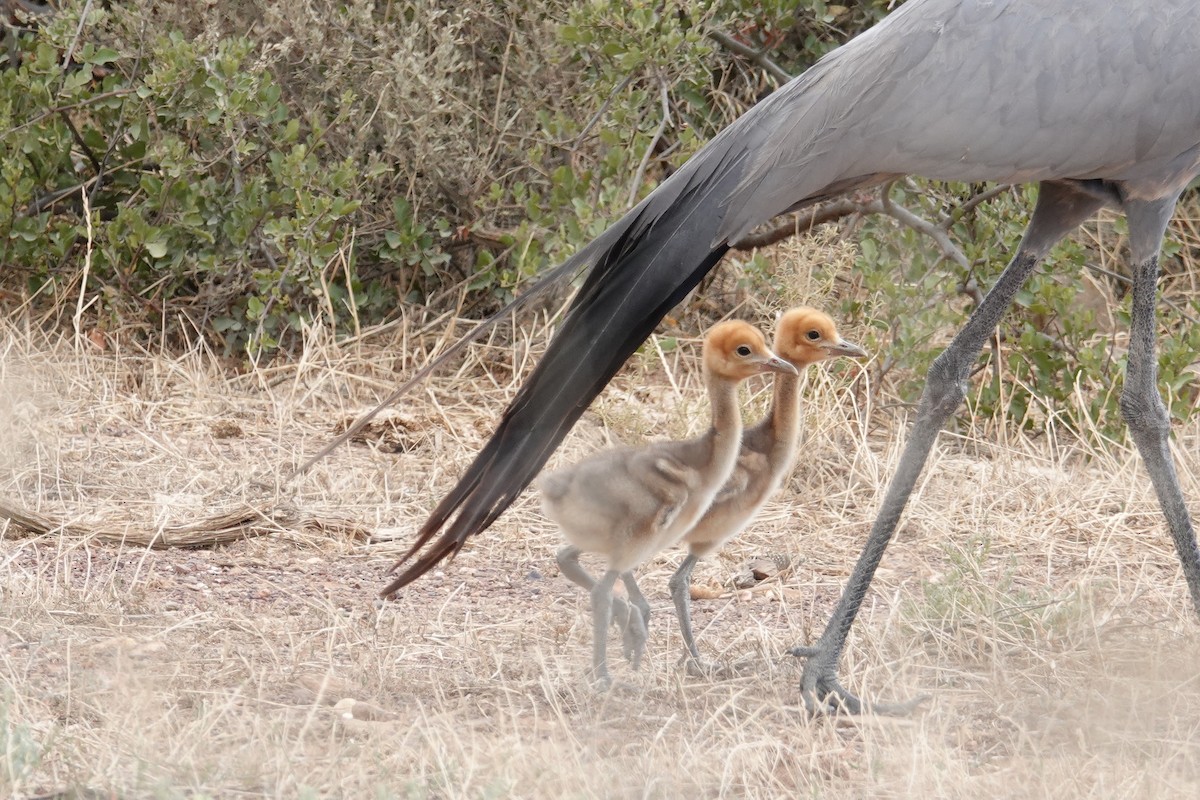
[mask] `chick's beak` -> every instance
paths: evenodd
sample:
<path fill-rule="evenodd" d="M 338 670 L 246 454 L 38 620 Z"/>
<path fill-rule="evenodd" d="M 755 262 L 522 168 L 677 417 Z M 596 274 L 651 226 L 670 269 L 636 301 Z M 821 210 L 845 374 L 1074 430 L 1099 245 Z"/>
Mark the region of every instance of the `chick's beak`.
<path fill-rule="evenodd" d="M 831 356 L 844 356 L 858 358 L 864 358 L 869 355 L 863 348 L 851 342 L 840 339 L 837 342 L 831 343 L 825 346 L 827 353 Z"/>
<path fill-rule="evenodd" d="M 768 357 L 764 357 L 761 362 L 762 367 L 764 371 L 776 372 L 794 375 L 798 375 L 798 371 L 794 365 L 778 356 L 772 353 Z"/>

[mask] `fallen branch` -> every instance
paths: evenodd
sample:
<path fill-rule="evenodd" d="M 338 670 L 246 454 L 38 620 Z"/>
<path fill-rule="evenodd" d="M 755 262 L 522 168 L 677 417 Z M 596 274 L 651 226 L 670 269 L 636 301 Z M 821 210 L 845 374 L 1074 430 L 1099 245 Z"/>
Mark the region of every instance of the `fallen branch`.
<path fill-rule="evenodd" d="M 748 234 L 730 245 L 733 250 L 744 251 L 762 248 L 779 242 L 801 233 L 808 233 L 814 226 L 835 221 L 851 215 L 867 213 L 863 204 L 849 198 L 843 198 L 818 205 L 807 210 L 787 217 L 769 228 Z"/>
<path fill-rule="evenodd" d="M 190 523 L 157 526 L 140 526 L 129 521 L 103 524 L 89 524 L 52 518 L 42 514 L 13 506 L 0 499 L 0 520 L 8 519 L 14 526 L 34 535 L 45 535 L 92 540 L 121 545 L 152 549 L 202 548 L 218 546 L 256 537 L 300 532 L 325 534 L 338 533 L 365 541 L 370 538 L 370 531 L 346 520 L 324 519 L 303 515 L 289 503 L 268 504 L 264 507 L 243 503 L 228 510 Z"/>
<path fill-rule="evenodd" d="M 636 204 L 638 192 L 643 180 L 650 161 L 670 122 L 670 104 L 667 83 L 660 79 L 661 117 L 659 124 L 652 138 L 645 151 L 629 187 L 627 204 L 630 208 Z"/>
<path fill-rule="evenodd" d="M 764 50 L 759 50 L 743 43 L 721 30 L 713 29 L 708 32 L 709 37 L 729 51 L 745 58 L 756 64 L 782 84 L 791 80 L 792 76 L 769 58 Z"/>

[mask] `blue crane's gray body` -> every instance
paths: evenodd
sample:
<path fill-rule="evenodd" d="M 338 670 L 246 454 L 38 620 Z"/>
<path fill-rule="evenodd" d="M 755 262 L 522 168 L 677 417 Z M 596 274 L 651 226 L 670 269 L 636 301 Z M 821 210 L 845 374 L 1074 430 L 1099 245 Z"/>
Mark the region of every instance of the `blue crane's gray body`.
<path fill-rule="evenodd" d="M 913 174 L 933 179 L 1017 183 L 1070 179 L 1124 182 L 1136 196 L 1155 197 L 1178 192 L 1200 169 L 1200 9 L 1190 1 L 1124 2 L 1113 0 L 911 0 L 878 25 L 833 52 L 736 120 L 646 201 L 650 209 L 676 200 L 675 187 L 709 179 L 723 168 L 741 170 L 737 186 L 720 199 L 726 212 L 715 238 L 735 241 L 751 228 L 793 208 L 895 175 Z"/>
<path fill-rule="evenodd" d="M 1154 382 L 1154 303 L 1158 248 L 1177 196 L 1200 171 L 1200 10 L 1194 0 L 911 0 L 878 25 L 832 53 L 738 119 L 623 218 L 551 274 L 543 286 L 585 265 L 590 271 L 561 328 L 478 457 L 422 527 L 407 558 L 419 554 L 386 592 L 411 582 L 492 523 L 532 479 L 577 417 L 668 310 L 683 298 L 741 235 L 778 214 L 904 173 L 957 181 L 1041 182 L 1042 191 L 1025 237 L 1001 278 L 933 369 L 906 451 L 842 601 L 805 669 L 804 690 L 809 703 L 861 707 L 833 676 L 845 637 L 939 427 L 959 404 L 971 364 L 1020 285 L 1053 244 L 1103 205 L 1115 206 L 1129 217 L 1134 292 L 1129 368 L 1121 406 L 1164 509 L 1193 598 L 1200 608 L 1200 554 L 1167 449 L 1168 421 Z"/>
<path fill-rule="evenodd" d="M 1019 183 L 1061 179 L 1121 181 L 1152 197 L 1176 192 L 1197 170 L 1200 116 L 1200 8 L 1188 0 L 1119 3 L 1113 0 L 912 0 L 871 30 L 834 52 L 745 115 L 715 141 L 734 140 L 751 152 L 746 174 L 730 198 L 721 236 L 736 237 L 794 204 L 825 193 L 828 186 L 884 174 L 914 174 L 936 179 Z"/>

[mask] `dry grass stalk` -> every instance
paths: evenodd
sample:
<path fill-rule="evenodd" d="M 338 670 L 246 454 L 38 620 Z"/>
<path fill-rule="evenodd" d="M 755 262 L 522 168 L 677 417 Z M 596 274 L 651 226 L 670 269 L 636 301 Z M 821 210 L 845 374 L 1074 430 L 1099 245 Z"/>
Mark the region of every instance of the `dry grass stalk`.
<path fill-rule="evenodd" d="M 165 525 L 153 530 L 130 524 L 110 523 L 106 525 L 67 521 L 64 517 L 52 518 L 43 514 L 15 507 L 0 499 L 0 519 L 7 519 L 31 534 L 64 536 L 132 547 L 156 549 L 213 547 L 259 536 L 286 534 L 290 531 L 316 532 L 338 530 L 363 539 L 370 538 L 370 532 L 347 521 L 331 518 L 305 517 L 290 503 L 269 503 L 264 506 L 242 505 L 191 523 Z"/>
<path fill-rule="evenodd" d="M 806 385 L 806 440 L 796 473 L 755 524 L 718 556 L 699 563 L 697 583 L 724 588 L 757 555 L 786 553 L 791 567 L 749 591 L 722 591 L 694 608 L 701 649 L 737 668 L 727 680 L 691 679 L 675 667 L 678 641 L 665 584 L 682 555 L 671 551 L 645 565 L 640 581 L 655 608 L 647 663 L 638 674 L 613 663 L 624 690 L 597 695 L 582 682 L 589 638 L 586 603 L 552 566 L 558 535 L 526 497 L 453 563 L 389 604 L 375 596 L 407 535 L 472 457 L 548 334 L 543 321 L 518 330 L 513 347 L 487 342 L 399 407 L 410 446 L 394 454 L 380 440 L 340 448 L 285 492 L 273 478 L 324 442 L 338 420 L 357 417 L 438 342 L 400 326 L 337 348 L 315 330 L 303 359 L 230 378 L 202 348 L 178 354 L 83 349 L 13 326 L 0 329 L 0 491 L 28 522 L 63 522 L 76 531 L 122 528 L 114 519 L 154 520 L 147 531 L 214 517 L 214 508 L 301 509 L 306 518 L 396 530 L 398 542 L 376 544 L 342 531 L 288 531 L 199 550 L 159 550 L 54 534 L 0 538 L 0 795 L 190 796 L 627 797 L 931 796 L 1192 797 L 1200 790 L 1200 639 L 1152 493 L 1128 444 L 1050 433 L 996 442 L 982 424 L 941 438 L 860 617 L 843 668 L 851 688 L 886 698 L 929 690 L 935 702 L 912 720 L 808 721 L 797 706 L 798 666 L 785 650 L 814 640 L 835 602 L 902 445 L 904 419 L 865 414 L 849 373 L 817 368 Z M 692 340 L 645 348 L 570 435 L 558 458 L 572 459 L 608 441 L 686 434 L 702 418 Z M 1176 430 L 1181 479 L 1189 497 L 1200 498 L 1200 424 Z M 765 407 L 766 381 L 744 392 L 753 414 Z"/>

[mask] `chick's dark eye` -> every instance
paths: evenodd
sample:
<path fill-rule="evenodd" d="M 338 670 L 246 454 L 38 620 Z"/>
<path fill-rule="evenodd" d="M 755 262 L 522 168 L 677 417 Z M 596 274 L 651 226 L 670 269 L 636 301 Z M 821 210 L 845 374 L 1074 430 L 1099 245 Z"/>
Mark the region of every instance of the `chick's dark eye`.
<path fill-rule="evenodd" d="M 750 356 L 752 352 L 751 348 L 747 345 L 742 344 L 736 348 L 736 352 L 739 356 L 744 357 Z"/>
<path fill-rule="evenodd" d="M 821 338 L 821 335 L 819 331 L 814 329 L 807 332 L 807 338 L 811 341 L 815 341 Z"/>

